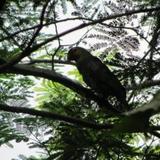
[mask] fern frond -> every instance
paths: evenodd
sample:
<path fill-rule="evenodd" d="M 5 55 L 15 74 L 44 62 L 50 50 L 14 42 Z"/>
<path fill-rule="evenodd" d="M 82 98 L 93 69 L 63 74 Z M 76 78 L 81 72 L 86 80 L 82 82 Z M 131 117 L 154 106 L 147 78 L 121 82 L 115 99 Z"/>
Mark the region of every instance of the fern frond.
<path fill-rule="evenodd" d="M 91 34 L 86 37 L 88 38 L 95 38 L 101 40 L 109 40 L 111 38 L 109 36 L 100 34 Z"/>

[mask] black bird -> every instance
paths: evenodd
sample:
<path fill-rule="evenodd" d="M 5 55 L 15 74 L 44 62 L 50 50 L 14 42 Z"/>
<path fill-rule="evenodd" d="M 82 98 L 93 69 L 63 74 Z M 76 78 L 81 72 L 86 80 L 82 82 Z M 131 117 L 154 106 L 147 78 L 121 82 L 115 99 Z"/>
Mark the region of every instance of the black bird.
<path fill-rule="evenodd" d="M 79 47 L 75 47 L 71 49 L 70 49 L 68 53 L 68 60 L 73 60 L 76 62 L 76 66 L 82 76 L 85 83 L 98 94 L 102 97 L 104 98 L 108 98 L 110 96 L 115 96 L 120 103 L 125 107 L 127 104 L 126 109 L 128 105 L 126 101 L 126 91 L 125 89 L 115 75 L 110 71 L 106 65 L 101 62 L 98 58 L 90 54 L 86 49 Z"/>

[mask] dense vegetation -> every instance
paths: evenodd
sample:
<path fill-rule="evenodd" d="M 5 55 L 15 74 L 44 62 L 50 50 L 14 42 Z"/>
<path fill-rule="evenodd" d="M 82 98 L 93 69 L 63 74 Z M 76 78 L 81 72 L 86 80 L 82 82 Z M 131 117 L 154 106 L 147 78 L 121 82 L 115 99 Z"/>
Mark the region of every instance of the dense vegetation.
<path fill-rule="evenodd" d="M 137 160 L 141 159 L 146 160 L 156 160 L 160 159 L 160 148 L 159 144 L 160 132 L 159 120 L 160 104 L 160 77 L 159 73 L 160 57 L 160 4 L 159 0 L 145 0 L 141 1 L 123 0 L 124 1 L 116 0 L 112 1 L 108 0 L 48 0 L 44 1 L 40 0 L 2 0 L 0 6 L 0 111 L 1 109 L 0 118 L 1 123 L 0 130 L 0 145 L 5 144 L 11 145 L 14 139 L 18 144 L 23 141 L 27 143 L 30 148 L 39 148 L 43 153 L 38 156 L 27 157 L 27 155 L 21 156 L 18 159 L 36 160 L 40 159 L 61 160 L 116 160 Z M 74 67 L 75 63 L 67 61 L 67 51 L 74 46 L 80 46 L 86 48 L 94 55 L 101 59 L 119 79 L 126 89 L 127 93 L 127 99 L 130 109 L 128 112 L 119 113 L 115 112 L 118 107 L 113 96 L 106 102 L 102 102 L 99 96 L 84 83 L 76 68 Z"/>

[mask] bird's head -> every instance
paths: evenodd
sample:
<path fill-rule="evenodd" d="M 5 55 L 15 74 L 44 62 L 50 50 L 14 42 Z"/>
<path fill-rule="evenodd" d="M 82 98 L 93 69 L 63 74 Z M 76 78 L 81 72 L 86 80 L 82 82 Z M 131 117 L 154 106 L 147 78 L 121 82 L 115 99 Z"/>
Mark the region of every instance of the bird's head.
<path fill-rule="evenodd" d="M 79 59 L 80 58 L 83 56 L 91 55 L 90 54 L 86 49 L 79 47 L 73 47 L 75 48 L 71 48 L 68 53 L 67 58 L 69 61 L 73 60 L 77 62 Z"/>

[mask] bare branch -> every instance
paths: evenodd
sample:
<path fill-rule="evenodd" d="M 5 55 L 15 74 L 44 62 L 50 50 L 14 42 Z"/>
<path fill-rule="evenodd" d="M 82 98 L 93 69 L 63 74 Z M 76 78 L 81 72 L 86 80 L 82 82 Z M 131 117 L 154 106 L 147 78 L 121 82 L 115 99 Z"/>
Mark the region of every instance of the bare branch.
<path fill-rule="evenodd" d="M 33 65 L 31 64 L 45 63 L 50 63 L 51 65 L 52 61 L 53 60 L 43 59 L 45 60 L 38 59 L 34 59 L 36 60 L 32 60 L 28 63 L 26 64 Z M 54 60 L 54 63 L 63 64 L 71 65 L 75 65 L 75 63 L 74 62 L 59 60 Z"/>
<path fill-rule="evenodd" d="M 56 23 L 60 23 L 68 21 L 81 20 L 86 20 L 90 21 L 90 19 L 80 17 L 77 17 L 73 18 L 68 18 L 55 21 L 49 22 L 42 24 L 34 25 L 34 26 L 23 29 L 10 34 L 11 35 L 5 36 L 7 37 L 2 37 L 0 40 L 1 43 L 3 41 L 9 39 L 17 35 L 18 34 L 28 31 L 33 30 L 40 27 L 40 26 L 44 26 L 43 27 L 51 25 Z"/>

